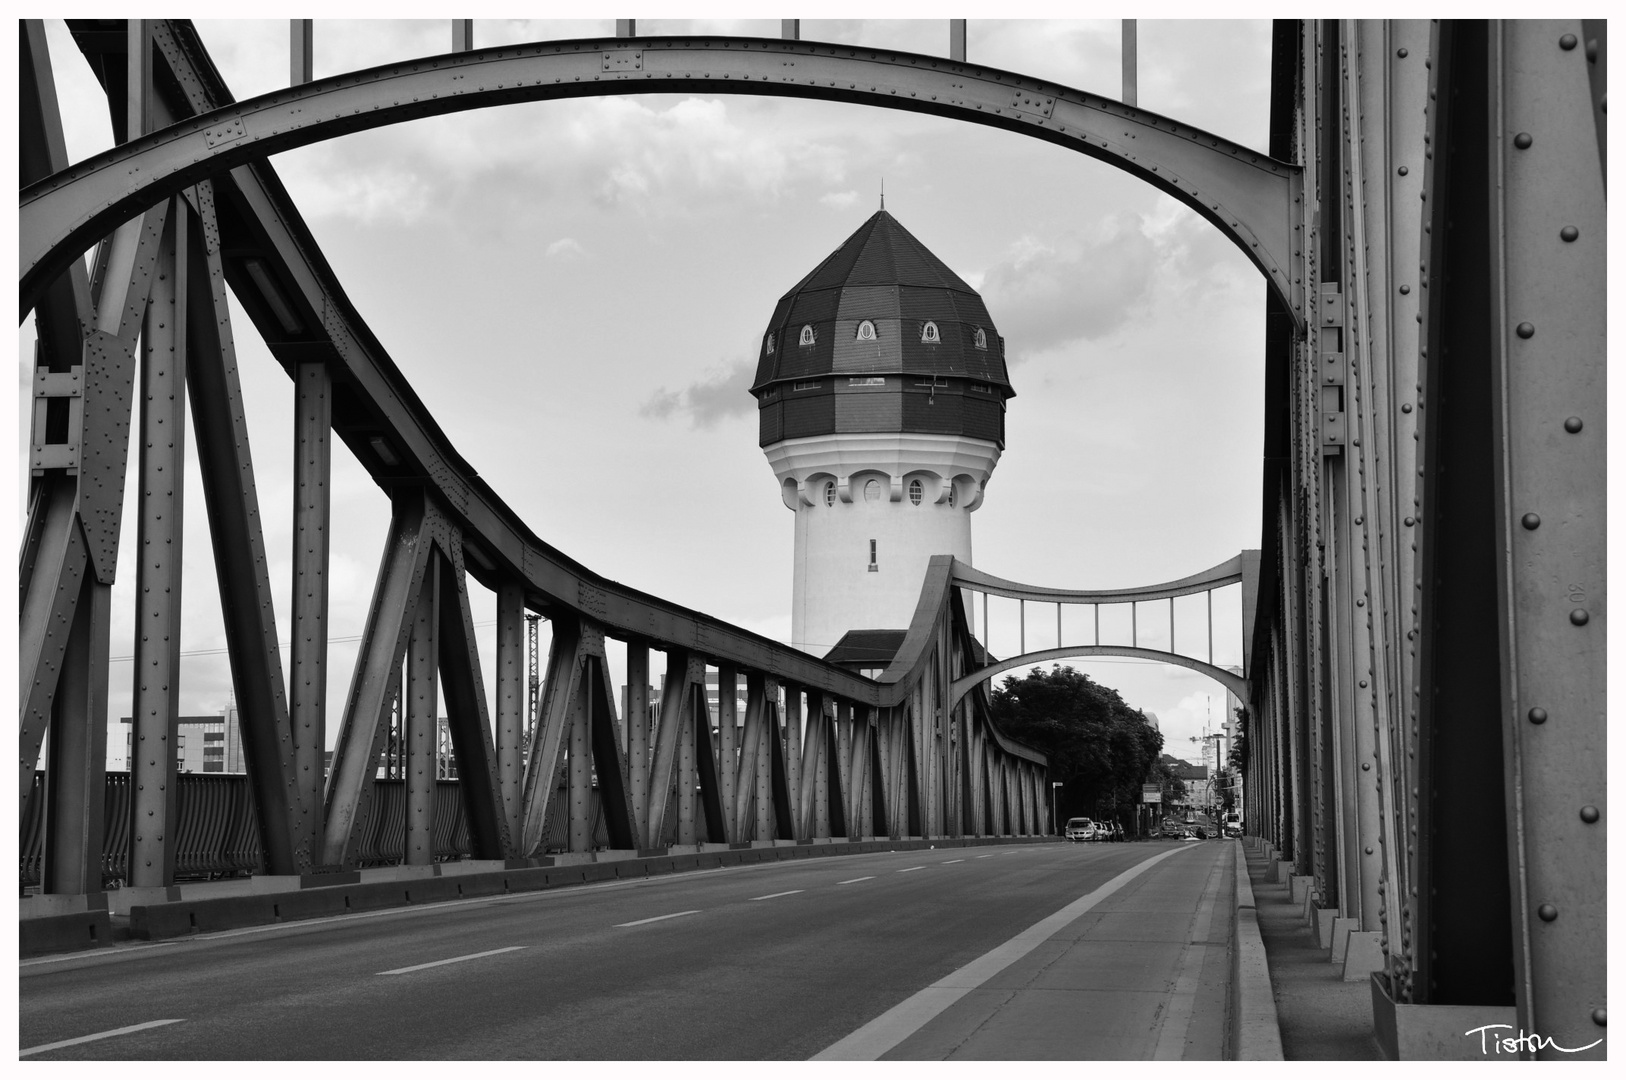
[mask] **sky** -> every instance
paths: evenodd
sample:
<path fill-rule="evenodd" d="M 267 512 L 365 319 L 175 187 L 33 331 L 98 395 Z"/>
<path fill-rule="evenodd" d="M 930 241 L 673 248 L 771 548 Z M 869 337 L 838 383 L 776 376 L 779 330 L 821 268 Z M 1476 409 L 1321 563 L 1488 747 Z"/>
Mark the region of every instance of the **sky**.
<path fill-rule="evenodd" d="M 1229 242 L 1185 207 L 1109 166 L 1011 132 L 863 106 L 743 96 L 644 95 L 508 106 L 398 125 L 281 154 L 271 159 L 350 298 L 461 454 L 539 536 L 600 574 L 785 642 L 790 639 L 792 519 L 757 443 L 755 404 L 747 392 L 759 339 L 777 300 L 875 211 L 884 181 L 887 210 L 982 294 L 1007 347 L 1012 384 L 1005 450 L 972 523 L 975 566 L 1006 579 L 1064 588 L 1110 588 L 1177 579 L 1260 545 L 1264 279 Z M 1139 22 L 1139 105 L 1259 150 L 1267 149 L 1269 22 Z M 388 499 L 340 444 L 334 444 L 329 741 L 335 736 L 389 516 Z M 292 385 L 234 304 L 233 320 L 281 638 L 289 639 Z M 1121 84 L 1118 21 L 970 20 L 968 59 L 1116 97 Z M 231 688 L 195 460 L 189 462 L 181 714 L 219 713 Z M 1195 672 L 1129 660 L 1081 660 L 1072 664 L 1158 718 L 1170 753 L 1196 760 L 1195 737 L 1224 718 L 1224 690 Z M 316 21 L 315 76 L 448 50 L 448 21 Z M 287 21 L 198 21 L 203 40 L 238 100 L 287 85 Z M 112 145 L 104 101 L 63 25 L 47 26 L 70 156 L 77 161 Z M 947 55 L 947 20 L 803 20 L 803 38 Z M 129 714 L 134 583 L 134 485 L 129 483 L 113 619 L 110 717 Z M 613 20 L 550 21 L 475 20 L 475 46 L 613 34 Z M 24 519 L 32 324 L 19 329 L 17 523 Z M 778 21 L 639 20 L 638 33 L 779 35 Z M 1240 597 L 1234 586 L 1214 598 L 1215 662 L 1241 664 Z M 1199 597 L 1176 605 L 1176 643 L 1203 651 L 1207 615 Z M 474 584 L 472 602 L 491 694 L 494 600 Z M 994 601 L 992 650 L 1008 656 L 1017 637 L 1015 601 Z M 1167 606 L 1139 609 L 1142 644 L 1167 641 Z M 1054 645 L 1055 612 L 1029 609 L 1029 648 Z M 1102 611 L 1103 640 L 1128 642 L 1128 611 Z M 110 739 L 109 763 L 122 764 L 121 737 Z"/>

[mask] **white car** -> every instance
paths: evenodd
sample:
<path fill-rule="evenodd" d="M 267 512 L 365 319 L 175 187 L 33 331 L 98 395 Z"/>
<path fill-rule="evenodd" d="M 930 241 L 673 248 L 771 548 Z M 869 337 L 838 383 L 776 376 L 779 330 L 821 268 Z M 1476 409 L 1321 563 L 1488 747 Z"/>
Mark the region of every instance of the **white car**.
<path fill-rule="evenodd" d="M 1069 819 L 1066 824 L 1064 830 L 1065 839 L 1071 842 L 1093 841 L 1098 837 L 1098 826 L 1091 819 L 1080 817 Z"/>

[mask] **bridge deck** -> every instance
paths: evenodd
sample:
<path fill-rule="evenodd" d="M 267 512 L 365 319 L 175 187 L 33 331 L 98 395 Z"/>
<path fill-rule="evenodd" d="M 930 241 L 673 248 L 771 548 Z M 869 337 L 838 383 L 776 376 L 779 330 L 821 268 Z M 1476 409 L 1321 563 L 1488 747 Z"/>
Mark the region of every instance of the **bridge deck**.
<path fill-rule="evenodd" d="M 886 853 L 761 866 L 201 935 L 183 941 L 28 962 L 21 968 L 20 1043 L 25 1050 L 164 1020 L 177 1021 L 32 1055 L 59 1058 L 806 1058 L 837 1044 L 923 989 L 969 967 L 988 977 L 922 1027 L 888 1029 L 890 1058 L 1219 1057 L 1223 1039 L 1232 844 L 1023 845 Z M 1031 947 L 1013 956 L 1013 938 Z"/>

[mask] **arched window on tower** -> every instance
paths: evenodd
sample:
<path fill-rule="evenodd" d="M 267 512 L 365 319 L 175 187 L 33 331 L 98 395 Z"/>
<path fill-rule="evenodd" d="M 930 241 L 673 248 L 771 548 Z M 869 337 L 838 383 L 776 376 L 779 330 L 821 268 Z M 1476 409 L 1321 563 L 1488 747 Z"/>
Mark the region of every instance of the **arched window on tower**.
<path fill-rule="evenodd" d="M 873 321 L 865 319 L 859 323 L 856 332 L 856 340 L 863 341 L 873 341 L 877 340 L 877 334 Z"/>
<path fill-rule="evenodd" d="M 803 326 L 800 332 L 799 343 L 800 346 L 810 346 L 815 344 L 815 332 L 813 327 L 809 324 Z"/>
<path fill-rule="evenodd" d="M 983 328 L 978 327 L 974 329 L 974 347 L 980 350 L 986 350 L 987 346 L 986 332 Z"/>
<path fill-rule="evenodd" d="M 823 488 L 824 500 L 827 507 L 833 506 L 836 496 L 836 484 L 832 481 L 826 481 Z"/>
<path fill-rule="evenodd" d="M 923 487 L 920 480 L 917 478 L 910 481 L 908 490 L 911 503 L 916 506 L 920 505 L 923 499 Z"/>
<path fill-rule="evenodd" d="M 921 334 L 921 341 L 924 343 L 939 343 L 941 340 L 938 327 L 936 323 L 932 321 L 927 321 L 923 326 Z"/>

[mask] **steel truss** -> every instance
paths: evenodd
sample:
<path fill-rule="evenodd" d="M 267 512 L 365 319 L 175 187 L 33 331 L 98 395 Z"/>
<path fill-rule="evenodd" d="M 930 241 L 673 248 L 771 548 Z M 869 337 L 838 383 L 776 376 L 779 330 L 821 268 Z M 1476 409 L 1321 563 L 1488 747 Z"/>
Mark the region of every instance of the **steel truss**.
<path fill-rule="evenodd" d="M 1264 551 L 1253 654 L 1253 722 L 1248 726 L 1248 829 L 1276 846 L 1291 873 L 1305 877 L 1349 979 L 1375 973 L 1382 996 L 1402 1006 L 1503 1007 L 1521 1029 L 1601 1057 L 1605 1018 L 1604 511 L 1605 210 L 1603 140 L 1604 24 L 1590 21 L 1362 21 L 1277 23 L 1271 153 L 1307 166 L 1302 214 L 1314 311 L 1307 336 L 1297 337 L 1272 303 L 1268 365 Z"/>
<path fill-rule="evenodd" d="M 92 274 L 75 259 L 39 290 L 32 490 L 21 563 L 22 779 L 25 819 L 45 819 L 41 880 L 45 893 L 97 895 L 107 865 L 125 867 L 124 885 L 162 888 L 174 883 L 179 830 L 198 823 L 177 801 L 174 744 L 178 682 L 184 404 L 190 400 L 264 872 L 286 875 L 357 866 L 397 815 L 407 865 L 444 858 L 453 790 L 469 857 L 529 860 L 552 851 L 871 836 L 1029 835 L 1046 831 L 1044 757 L 999 735 L 980 701 L 942 709 L 949 673 L 967 665 L 943 575 L 926 585 L 934 629 L 904 653 L 894 679 L 875 683 L 762 637 L 605 580 L 538 540 L 461 460 L 347 300 L 269 166 L 261 159 L 226 173 L 224 160 L 116 229 L 99 247 Z M 225 292 L 234 289 L 292 379 L 295 396 L 294 645 L 287 673 L 279 649 Z M 69 26 L 106 87 L 121 149 L 231 101 L 187 22 L 114 21 Z M 392 520 L 325 780 L 329 477 L 332 436 L 343 439 L 391 498 Z M 128 827 L 103 836 L 108 603 L 120 532 L 126 449 L 133 420 L 140 433 L 138 669 Z M 62 178 L 66 165 L 42 25 L 22 23 L 23 179 Z M 495 739 L 467 600 L 470 574 L 498 594 Z M 436 782 L 436 693 L 444 695 L 459 777 L 454 789 Z M 609 638 L 626 643 L 631 681 L 625 716 L 618 716 L 605 653 Z M 541 616 L 553 631 L 546 677 L 531 686 L 522 660 Z M 667 692 L 653 711 L 648 702 L 649 649 L 667 653 Z M 713 669 L 723 690 L 714 714 L 705 687 Z M 106 843 L 129 843 L 129 856 L 107 860 Z M 748 706 L 737 718 L 734 691 L 743 678 Z M 44 783 L 32 776 L 48 734 Z"/>

